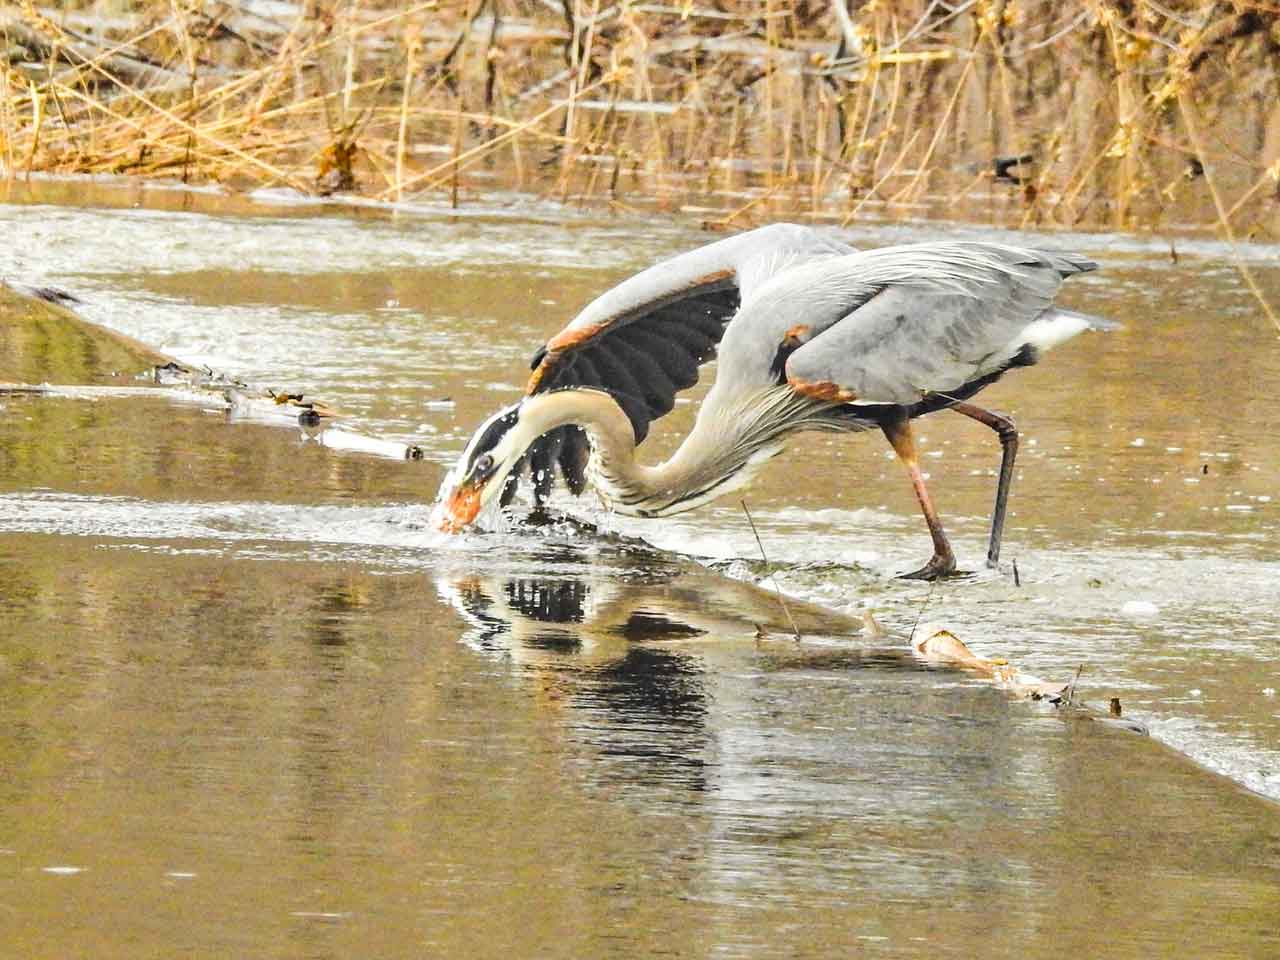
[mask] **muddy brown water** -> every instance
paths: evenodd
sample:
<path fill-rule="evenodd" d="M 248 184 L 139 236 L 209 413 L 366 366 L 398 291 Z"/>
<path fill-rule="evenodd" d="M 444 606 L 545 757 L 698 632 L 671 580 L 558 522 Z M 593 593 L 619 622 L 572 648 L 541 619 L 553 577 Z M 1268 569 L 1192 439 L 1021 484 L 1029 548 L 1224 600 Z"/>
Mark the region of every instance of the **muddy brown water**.
<path fill-rule="evenodd" d="M 653 525 L 623 523 L 586 504 L 560 504 L 605 528 L 599 535 L 566 525 L 462 538 L 440 538 L 424 522 L 440 476 L 480 417 L 515 394 L 529 350 L 608 282 L 706 237 L 664 222 L 603 220 L 518 202 L 469 218 L 286 206 L 270 195 L 223 212 L 211 197 L 81 188 L 75 197 L 10 193 L 0 277 L 74 291 L 82 313 L 177 356 L 333 400 L 355 428 L 423 445 L 428 459 L 411 464 L 326 450 L 289 431 L 161 400 L 0 397 L 0 953 L 16 956 L 830 956 L 1014 956 L 1036 948 L 1110 956 L 1268 957 L 1280 950 L 1280 729 L 1276 533 L 1280 511 L 1280 428 L 1268 413 L 1280 370 L 1276 341 L 1219 244 L 1181 239 L 1176 265 L 1161 242 L 1122 236 L 1039 237 L 1098 257 L 1107 269 L 1068 284 L 1066 302 L 1125 322 L 1123 332 L 1079 339 L 983 395 L 1018 418 L 1025 440 L 1005 549 L 1012 568 L 931 589 L 892 578 L 924 558 L 929 545 L 898 467 L 871 436 L 798 445 L 747 493 L 778 584 L 792 597 L 805 640 L 791 642 L 741 507 L 733 502 Z M 1086 700 L 1117 696 L 1153 733 L 1145 738 L 1014 698 L 965 673 L 921 666 L 902 651 L 922 616 L 1045 678 L 1079 678 Z M 945 414 L 921 423 L 930 479 L 965 565 L 980 564 L 997 452 L 987 431 Z M 846 235 L 861 246 L 934 236 L 942 227 L 861 226 Z M 1273 302 L 1280 300 L 1280 251 L 1253 246 L 1246 254 Z M 891 630 L 882 641 L 846 635 L 865 606 Z M 683 404 L 653 443 L 656 457 L 693 411 Z"/>

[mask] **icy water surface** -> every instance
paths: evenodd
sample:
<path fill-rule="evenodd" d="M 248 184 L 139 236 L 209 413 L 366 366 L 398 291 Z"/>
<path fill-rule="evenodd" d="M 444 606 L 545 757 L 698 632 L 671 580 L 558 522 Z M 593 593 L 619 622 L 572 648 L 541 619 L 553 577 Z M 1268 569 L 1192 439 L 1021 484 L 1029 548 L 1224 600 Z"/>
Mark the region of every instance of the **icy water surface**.
<path fill-rule="evenodd" d="M 664 223 L 570 219 L 536 206 L 459 219 L 256 207 L 234 216 L 190 198 L 131 208 L 109 191 L 78 208 L 14 194 L 1 209 L 0 277 L 77 293 L 83 314 L 191 361 L 330 399 L 354 427 L 422 445 L 419 464 L 336 453 L 279 430 L 157 400 L 0 398 L 0 883 L 0 946 L 13 955 L 550 956 L 1015 956 L 1032 947 L 1110 956 L 1268 956 L 1280 948 L 1280 807 L 1280 759 L 1279 578 L 1280 427 L 1268 413 L 1280 372 L 1276 343 L 1219 244 L 1179 240 L 1176 265 L 1162 242 L 1103 236 L 1041 237 L 1097 257 L 1107 269 L 1067 284 L 1065 302 L 1125 322 L 1122 333 L 1083 337 L 983 394 L 985 402 L 1016 415 L 1025 437 L 1002 571 L 929 588 L 892 579 L 926 558 L 929 544 L 900 468 L 872 435 L 799 444 L 746 494 L 772 565 L 766 568 L 737 502 L 650 524 L 624 523 L 564 501 L 607 533 L 560 526 L 457 539 L 433 534 L 424 521 L 441 474 L 479 419 L 517 392 L 530 351 L 609 282 L 707 236 Z M 901 652 L 920 616 L 1047 679 L 1079 678 L 1085 700 L 1119 696 L 1151 739 L 1015 699 L 966 674 L 923 667 Z M 930 478 L 964 564 L 979 566 L 998 450 L 986 429 L 943 413 L 920 423 Z M 861 227 L 846 234 L 857 246 L 926 238 L 938 228 Z M 1251 265 L 1274 301 L 1280 301 L 1280 253 L 1252 247 Z M 805 640 L 791 642 L 766 571 L 790 594 Z M 693 413 L 683 404 L 650 444 L 659 457 Z M 883 641 L 854 636 L 864 606 L 891 629 Z M 702 560 L 702 567 L 618 539 L 617 532 Z"/>

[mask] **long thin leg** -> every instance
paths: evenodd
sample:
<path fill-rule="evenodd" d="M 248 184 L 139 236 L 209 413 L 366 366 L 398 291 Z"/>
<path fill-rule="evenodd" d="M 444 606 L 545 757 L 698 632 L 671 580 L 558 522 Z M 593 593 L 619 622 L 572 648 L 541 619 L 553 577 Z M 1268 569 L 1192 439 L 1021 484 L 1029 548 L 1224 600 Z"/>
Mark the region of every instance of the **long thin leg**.
<path fill-rule="evenodd" d="M 1018 434 L 1014 424 L 1009 418 L 963 401 L 952 404 L 949 408 L 988 426 L 998 434 L 1002 449 L 1002 457 L 995 502 L 992 515 L 987 566 L 993 569 L 997 568 L 1009 493 L 1018 446 Z"/>
<path fill-rule="evenodd" d="M 932 503 L 919 467 L 914 438 L 909 419 L 904 415 L 881 424 L 883 432 L 907 470 L 933 541 L 934 552 L 929 562 L 920 569 L 902 576 L 906 579 L 935 580 L 954 572 L 956 564 L 954 554 Z"/>

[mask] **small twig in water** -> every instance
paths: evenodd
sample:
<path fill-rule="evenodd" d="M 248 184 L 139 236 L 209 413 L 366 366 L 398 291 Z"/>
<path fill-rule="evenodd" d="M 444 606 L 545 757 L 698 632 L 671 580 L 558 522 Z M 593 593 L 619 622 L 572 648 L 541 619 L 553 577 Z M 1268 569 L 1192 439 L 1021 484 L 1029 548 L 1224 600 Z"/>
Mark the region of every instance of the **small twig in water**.
<path fill-rule="evenodd" d="M 1020 576 L 1016 559 L 1012 559 L 1012 569 L 1015 585 L 1015 587 L 1021 587 Z"/>
<path fill-rule="evenodd" d="M 1072 680 L 1066 690 L 1062 701 L 1067 705 L 1074 705 L 1075 701 L 1075 695 L 1077 683 L 1083 670 L 1083 664 L 1080 664 Z"/>
<path fill-rule="evenodd" d="M 862 615 L 862 619 L 866 635 L 878 639 L 886 636 L 886 631 L 875 618 L 872 612 L 869 608 L 864 608 Z"/>
<path fill-rule="evenodd" d="M 772 573 L 770 573 L 770 579 L 773 585 L 783 611 L 787 618 L 793 631 L 794 637 L 797 642 L 801 640 L 801 634 L 794 620 Z M 741 505 L 752 531 L 765 564 L 769 566 L 769 561 L 756 527 L 747 507 L 745 500 L 740 500 Z"/>
<path fill-rule="evenodd" d="M 914 637 L 916 630 L 933 595 L 934 590 L 936 586 L 936 582 L 931 582 L 929 591 L 922 603 L 916 619 L 913 625 L 912 630 L 909 636 L 909 643 L 914 643 Z"/>

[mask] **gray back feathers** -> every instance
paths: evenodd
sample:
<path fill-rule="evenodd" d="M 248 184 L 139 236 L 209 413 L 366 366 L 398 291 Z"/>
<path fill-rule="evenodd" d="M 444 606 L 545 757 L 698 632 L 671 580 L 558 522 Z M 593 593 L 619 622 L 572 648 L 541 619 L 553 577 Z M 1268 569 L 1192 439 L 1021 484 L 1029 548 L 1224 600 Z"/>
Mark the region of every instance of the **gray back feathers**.
<path fill-rule="evenodd" d="M 1092 261 L 1073 255 L 976 242 L 942 242 L 882 248 L 799 266 L 767 282 L 730 325 L 722 344 L 722 377 L 729 374 L 728 390 L 776 381 L 775 353 L 789 331 L 801 330 L 784 368 L 787 380 L 797 383 L 830 383 L 852 394 L 855 403 L 913 403 L 929 392 L 947 392 L 1006 367 L 1024 346 L 1023 333 L 1049 310 L 1064 277 L 1096 268 Z"/>

